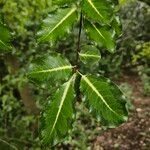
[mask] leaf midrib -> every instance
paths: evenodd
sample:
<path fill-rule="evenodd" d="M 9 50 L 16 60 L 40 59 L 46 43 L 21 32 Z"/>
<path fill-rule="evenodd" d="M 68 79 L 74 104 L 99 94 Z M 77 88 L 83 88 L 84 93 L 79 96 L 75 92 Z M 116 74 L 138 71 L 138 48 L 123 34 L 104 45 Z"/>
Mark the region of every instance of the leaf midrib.
<path fill-rule="evenodd" d="M 91 22 L 92 25 L 101 37 L 106 41 L 106 39 L 97 27 L 92 23 Z"/>
<path fill-rule="evenodd" d="M 82 57 L 91 57 L 96 58 L 100 58 L 100 56 L 96 55 L 83 53 L 79 53 L 79 55 Z"/>
<path fill-rule="evenodd" d="M 72 13 L 74 13 L 76 9 L 75 7 L 71 9 L 66 16 L 61 19 L 60 22 L 57 23 L 53 29 L 49 31 L 50 28 L 49 28 L 46 30 L 50 32 L 41 39 L 41 40 L 45 40 L 50 34 L 64 22 L 68 17 L 72 15 Z"/>
<path fill-rule="evenodd" d="M 50 135 L 51 136 L 54 130 L 57 123 L 57 121 L 58 119 L 62 108 L 67 95 L 69 88 L 74 77 L 74 74 L 68 82 L 66 86 L 61 100 L 60 105 L 60 106 L 57 113 L 56 118 L 53 125 L 51 130 Z"/>
<path fill-rule="evenodd" d="M 66 65 L 68 66 L 65 66 L 54 68 L 51 69 L 38 71 L 30 73 L 31 74 L 36 74 L 43 73 L 54 72 L 62 70 L 72 69 L 74 67 L 72 66 Z"/>
<path fill-rule="evenodd" d="M 122 119 L 123 116 L 118 114 L 118 113 L 113 110 L 105 100 L 103 97 L 96 88 L 91 82 L 85 75 L 82 75 L 79 71 L 79 73 L 87 84 L 91 87 L 91 89 L 99 96 L 97 97 L 101 97 L 100 98 L 109 110 L 119 117 L 120 118 Z"/>
<path fill-rule="evenodd" d="M 101 18 L 104 18 L 97 9 L 94 5 L 91 0 L 87 0 L 87 1 L 96 12 Z"/>

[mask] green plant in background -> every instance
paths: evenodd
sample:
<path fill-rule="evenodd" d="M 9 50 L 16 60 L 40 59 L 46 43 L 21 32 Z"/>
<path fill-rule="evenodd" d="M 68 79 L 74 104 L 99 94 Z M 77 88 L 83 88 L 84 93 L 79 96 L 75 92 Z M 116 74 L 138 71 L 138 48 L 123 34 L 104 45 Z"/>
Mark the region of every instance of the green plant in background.
<path fill-rule="evenodd" d="M 121 90 L 125 93 L 125 95 L 127 98 L 127 106 L 128 110 L 134 110 L 134 106 L 131 102 L 133 90 L 131 86 L 127 83 L 121 83 L 123 84 L 119 84 L 121 85 L 119 86 Z"/>
<path fill-rule="evenodd" d="M 150 76 L 149 76 L 150 75 L 150 69 L 149 68 L 144 68 L 144 71 L 142 70 L 142 74 L 140 74 L 143 85 L 143 91 L 144 91 L 144 94 L 145 96 L 150 96 Z M 146 71 L 147 71 L 147 72 Z M 145 72 L 146 72 L 146 73 Z"/>
<path fill-rule="evenodd" d="M 34 30 L 38 27 L 39 21 L 47 10 L 49 9 L 50 1 L 43 3 L 43 0 L 34 0 L 32 1 L 28 0 L 26 1 L 22 0 L 18 1 L 14 0 L 4 0 L 2 4 L 0 0 L 0 7 L 1 19 L 1 23 L 7 30 L 10 29 L 13 38 L 11 42 L 13 46 L 12 47 L 11 51 L 8 49 L 0 49 L 0 113 L 1 111 L 0 118 L 0 139 L 3 139 L 0 142 L 0 149 L 8 149 L 7 143 L 16 147 L 16 148 L 23 149 L 26 147 L 35 149 L 38 147 L 40 147 L 39 142 L 37 135 L 38 130 L 35 130 L 35 128 L 38 129 L 38 117 L 35 113 L 33 107 L 36 105 L 32 105 L 32 110 L 29 113 L 28 106 L 31 106 L 29 102 L 26 107 L 24 99 L 27 95 L 26 93 L 24 98 L 24 91 L 25 93 L 27 88 L 24 78 L 26 67 L 34 55 L 35 49 Z M 31 92 L 31 99 L 27 98 L 31 103 L 34 102 L 34 96 Z M 4 36 L 4 31 L 0 30 L 0 38 L 5 38 L 2 36 L 2 32 Z M 36 103 L 37 105 L 40 98 L 39 94 L 36 98 Z M 9 27 L 7 29 L 5 24 Z M 9 42 L 7 46 L 10 46 Z M 30 84 L 28 87 L 32 87 Z M 2 142 L 6 140 L 6 143 Z"/>
<path fill-rule="evenodd" d="M 58 6 L 56 10 L 47 17 L 43 22 L 42 30 L 38 32 L 38 42 L 50 42 L 52 47 L 57 41 L 62 39 L 66 34 L 71 32 L 75 24 L 79 21 L 78 29 L 79 28 L 77 47 L 75 52 L 76 56 L 75 61 L 73 65 L 63 56 L 54 52 L 50 55 L 44 56 L 36 60 L 31 66 L 30 71 L 28 74 L 29 79 L 39 85 L 45 84 L 50 85 L 54 81 L 60 81 L 60 85 L 54 85 L 58 88 L 52 95 L 47 102 L 41 118 L 41 131 L 42 143 L 45 145 L 49 144 L 54 145 L 61 141 L 69 133 L 72 128 L 72 124 L 75 119 L 75 112 L 74 108 L 76 102 L 82 99 L 89 110 L 90 113 L 105 126 L 110 128 L 115 127 L 127 120 L 126 102 L 122 92 L 110 79 L 105 78 L 102 76 L 97 76 L 96 74 L 90 75 L 83 70 L 83 65 L 99 63 L 100 57 L 100 49 L 106 49 L 112 53 L 115 51 L 115 40 L 120 34 L 120 25 L 117 14 L 118 6 L 118 1 L 116 0 L 111 1 L 101 0 L 102 1 L 94 0 L 85 0 L 79 1 L 67 0 L 65 1 L 60 0 L 52 2 Z M 81 38 L 82 33 L 85 33 L 87 38 L 87 44 L 82 45 Z"/>
<path fill-rule="evenodd" d="M 120 16 L 122 24 L 122 35 L 117 41 L 117 49 L 116 53 L 112 54 L 109 54 L 105 51 L 102 52 L 102 56 L 103 56 L 100 62 L 100 67 L 99 67 L 105 74 L 106 75 L 111 75 L 116 76 L 120 75 L 124 76 L 124 74 L 123 70 L 129 70 L 124 72 L 133 72 L 133 69 L 136 73 L 137 71 L 134 66 L 132 62 L 132 60 L 133 56 L 137 54 L 138 51 L 136 49 L 137 45 L 144 42 L 148 42 L 150 33 L 149 27 L 150 21 L 150 8 L 147 4 L 140 1 L 134 0 L 125 0 L 124 4 L 121 3 L 120 6 L 119 16 Z"/>
<path fill-rule="evenodd" d="M 132 57 L 132 62 L 135 66 L 135 64 L 141 65 L 139 64 L 148 64 L 150 61 L 150 42 L 143 42 L 145 43 L 141 42 L 143 43 L 137 45 L 136 48 L 136 55 L 135 53 Z"/>
<path fill-rule="evenodd" d="M 7 27 L 6 28 L 6 24 L 5 26 L 4 23 L 3 24 L 1 13 L 0 15 L 0 52 L 10 51 L 11 47 L 10 44 L 11 39 L 11 35 Z"/>
<path fill-rule="evenodd" d="M 133 65 L 137 66 L 138 73 L 142 81 L 143 85 L 144 95 L 149 96 L 150 94 L 149 95 L 150 91 L 150 71 L 149 67 L 150 63 L 149 64 L 150 60 L 150 42 L 143 42 L 139 44 L 136 47 L 136 54 L 133 55 L 132 60 Z"/>

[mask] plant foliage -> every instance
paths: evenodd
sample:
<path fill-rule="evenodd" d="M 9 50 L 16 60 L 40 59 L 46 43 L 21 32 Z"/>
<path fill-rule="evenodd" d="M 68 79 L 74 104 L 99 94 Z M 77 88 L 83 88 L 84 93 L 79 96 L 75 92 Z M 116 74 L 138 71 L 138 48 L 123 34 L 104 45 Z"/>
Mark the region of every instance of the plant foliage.
<path fill-rule="evenodd" d="M 45 41 L 49 41 L 54 42 L 59 38 L 60 38 L 65 35 L 65 34 L 71 27 L 71 26 L 75 21 L 77 17 L 76 10 L 76 8 L 74 7 L 70 8 L 62 9 L 59 9 L 55 15 L 52 15 L 52 14 L 48 16 L 48 18 L 43 21 L 43 30 L 41 30 L 38 34 L 39 38 L 38 41 L 40 42 Z"/>
<path fill-rule="evenodd" d="M 69 81 L 62 85 L 56 92 L 50 101 L 50 104 L 48 105 L 46 110 L 44 114 L 43 114 L 46 119 L 44 120 L 44 124 L 42 134 L 43 142 L 47 144 L 49 144 L 49 142 L 52 144 L 56 144 L 59 140 L 60 139 L 66 135 L 72 126 L 72 122 L 74 113 L 73 102 L 75 98 L 74 95 L 73 83 L 75 76 L 74 74 L 69 80 Z"/>
<path fill-rule="evenodd" d="M 112 127 L 116 126 L 118 123 L 118 125 L 123 122 L 126 121 L 127 117 L 126 118 L 127 115 L 126 110 L 124 106 L 126 102 L 122 93 L 117 86 L 108 79 L 102 77 L 86 76 L 81 74 L 82 78 L 81 83 L 81 90 L 84 94 L 86 98 L 85 97 L 87 104 L 88 102 L 88 107 L 94 115 L 95 116 L 100 120 L 102 124 L 107 126 Z"/>
<path fill-rule="evenodd" d="M 0 52 L 6 52 L 10 51 L 11 48 L 10 43 L 11 39 L 11 35 L 8 29 L 3 23 L 1 17 L 0 20 Z"/>
<path fill-rule="evenodd" d="M 57 5 L 56 10 L 49 15 L 43 22 L 42 29 L 38 33 L 39 38 L 38 39 L 39 42 L 49 42 L 53 44 L 65 37 L 70 33 L 74 25 L 78 25 L 79 29 L 78 41 L 76 53 L 77 58 L 76 59 L 75 66 L 72 66 L 69 61 L 59 55 L 53 55 L 42 57 L 34 62 L 28 74 L 29 79 L 30 79 L 37 83 L 45 82 L 50 85 L 50 79 L 60 79 L 67 83 L 59 86 L 55 93 L 54 92 L 48 102 L 41 118 L 41 131 L 42 143 L 45 145 L 49 144 L 52 146 L 56 144 L 66 136 L 72 127 L 72 122 L 75 115 L 73 103 L 83 97 L 87 107 L 94 117 L 100 121 L 103 126 L 110 127 L 115 127 L 126 121 L 128 116 L 126 106 L 126 102 L 122 92 L 113 82 L 101 76 L 93 75 L 89 75 L 82 70 L 82 66 L 86 65 L 90 63 L 95 64 L 101 59 L 100 49 L 106 49 L 113 53 L 115 49 L 115 40 L 118 35 L 120 35 L 120 25 L 117 14 L 117 8 L 118 0 L 109 1 L 111 0 L 84 0 L 80 1 L 66 0 L 65 1 L 59 0 L 54 0 L 53 4 Z M 80 39 L 83 32 L 85 32 L 87 37 L 87 42 L 88 44 L 81 47 Z M 80 61 L 84 62 L 82 65 Z M 82 32 L 82 26 L 84 30 Z"/>
<path fill-rule="evenodd" d="M 87 63 L 91 62 L 89 63 L 93 65 L 98 63 L 101 58 L 101 53 L 100 55 L 99 49 L 98 49 L 95 47 L 91 45 L 87 45 L 82 47 L 80 52 L 79 54 L 80 60 L 85 64 L 89 64 Z"/>

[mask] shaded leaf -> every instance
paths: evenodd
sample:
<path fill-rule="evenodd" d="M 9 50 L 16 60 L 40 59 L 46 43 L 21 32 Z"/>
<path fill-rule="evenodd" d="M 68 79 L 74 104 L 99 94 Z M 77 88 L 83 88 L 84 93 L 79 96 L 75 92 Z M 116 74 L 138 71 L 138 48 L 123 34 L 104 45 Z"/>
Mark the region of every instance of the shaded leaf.
<path fill-rule="evenodd" d="M 1 13 L 0 14 L 0 24 L 3 24 L 3 17 Z"/>
<path fill-rule="evenodd" d="M 0 25 L 0 52 L 7 52 L 11 50 L 11 47 L 10 43 L 11 39 L 11 35 L 8 29 L 7 30 L 7 26 L 6 28 L 1 22 Z"/>
<path fill-rule="evenodd" d="M 73 117 L 74 113 L 73 102 L 75 97 L 74 96 L 74 92 L 73 83 L 75 76 L 73 75 L 70 80 L 60 87 L 53 96 L 52 99 L 48 105 L 46 109 L 46 112 L 44 112 L 42 117 L 42 121 L 44 121 L 42 128 L 42 132 L 41 134 L 42 138 L 42 142 L 44 145 L 51 144 L 52 146 L 56 144 L 65 137 L 68 133 L 68 132 L 72 127 Z"/>
<path fill-rule="evenodd" d="M 103 125 L 111 128 L 119 125 L 127 120 L 127 116 L 128 114 L 126 108 L 126 102 L 124 98 L 123 94 L 117 86 L 112 82 L 110 80 L 103 77 L 99 77 L 87 76 L 83 75 L 80 73 L 82 77 L 81 82 L 81 90 L 85 97 L 87 104 L 88 102 L 88 107 L 93 114 L 99 119 Z"/>
<path fill-rule="evenodd" d="M 43 25 L 42 30 L 38 32 L 39 39 L 37 40 L 40 42 L 50 41 L 52 43 L 56 42 L 57 39 L 62 37 L 68 32 L 69 32 L 72 26 L 77 18 L 76 8 L 74 7 L 71 8 L 59 9 L 56 14 L 51 14 L 43 21 Z"/>
<path fill-rule="evenodd" d="M 88 64 L 89 63 L 93 65 L 94 64 L 98 63 L 101 57 L 99 50 L 94 46 L 90 45 L 85 45 L 87 46 L 82 47 L 81 52 L 79 54 L 80 59 L 84 64 Z"/>
<path fill-rule="evenodd" d="M 73 2 L 75 2 L 75 0 L 52 0 L 52 4 L 59 5 L 60 6 L 61 5 L 65 5 L 69 4 Z"/>

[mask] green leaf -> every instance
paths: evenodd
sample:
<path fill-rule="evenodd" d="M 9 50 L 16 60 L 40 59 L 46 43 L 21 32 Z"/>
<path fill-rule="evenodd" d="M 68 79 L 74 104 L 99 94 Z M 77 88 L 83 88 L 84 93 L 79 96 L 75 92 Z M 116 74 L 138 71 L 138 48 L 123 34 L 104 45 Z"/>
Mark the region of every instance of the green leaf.
<path fill-rule="evenodd" d="M 97 63 L 98 63 L 101 58 L 101 56 L 99 51 L 95 46 L 89 45 L 85 45 L 87 46 L 83 46 L 80 53 L 79 54 L 80 60 L 85 64 L 89 64 L 89 63 L 93 65 Z"/>
<path fill-rule="evenodd" d="M 113 15 L 112 3 L 106 0 L 83 0 L 83 4 L 82 7 L 83 11 L 86 15 L 88 17 L 93 20 L 97 22 L 97 21 L 102 23 L 106 23 L 109 24 L 111 22 Z"/>
<path fill-rule="evenodd" d="M 40 58 L 34 61 L 32 65 L 31 66 L 30 70 L 28 74 L 28 78 L 32 81 L 38 84 L 41 83 L 49 81 L 51 79 L 59 79 L 64 80 L 68 79 L 68 78 L 72 72 L 73 67 L 69 62 L 69 61 L 59 55 L 54 55 L 56 56 L 48 56 Z"/>
<path fill-rule="evenodd" d="M 99 77 L 87 76 L 80 74 L 82 76 L 81 83 L 81 90 L 84 95 L 86 100 L 84 100 L 88 103 L 88 107 L 93 114 L 100 120 L 103 125 L 108 127 L 111 128 L 119 125 L 127 120 L 127 116 L 128 114 L 126 108 L 126 102 L 123 94 L 117 86 L 112 82 L 110 80 L 103 77 Z"/>
<path fill-rule="evenodd" d="M 114 32 L 110 30 L 107 26 L 100 26 L 99 24 L 95 24 L 91 22 L 87 21 L 85 23 L 85 29 L 87 33 L 87 34 L 90 38 L 92 40 L 101 47 L 107 48 L 110 52 L 114 52 L 115 48 L 115 43 L 113 38 L 114 34 Z"/>
<path fill-rule="evenodd" d="M 43 125 L 41 128 L 42 130 L 41 134 L 42 138 L 42 142 L 44 145 L 51 144 L 51 146 L 55 145 L 56 144 L 65 137 L 68 133 L 68 132 L 72 127 L 73 118 L 74 114 L 73 102 L 75 97 L 74 94 L 74 88 L 73 83 L 75 76 L 74 74 L 69 81 L 60 87 L 60 89 L 58 89 L 50 101 L 50 102 L 47 107 L 45 112 L 42 117 Z"/>
<path fill-rule="evenodd" d="M 41 31 L 37 33 L 39 37 L 38 42 L 42 42 L 49 41 L 53 44 L 58 38 L 62 38 L 66 33 L 68 33 L 75 22 L 76 18 L 77 20 L 77 15 L 76 8 L 74 7 L 71 8 L 59 9 L 56 14 L 50 14 L 48 17 L 48 18 L 43 21 L 43 27 Z"/>
<path fill-rule="evenodd" d="M 8 31 L 7 27 L 5 27 L 1 22 L 0 24 L 0 52 L 7 52 L 11 50 L 11 44 L 10 46 L 11 36 L 9 30 Z"/>

